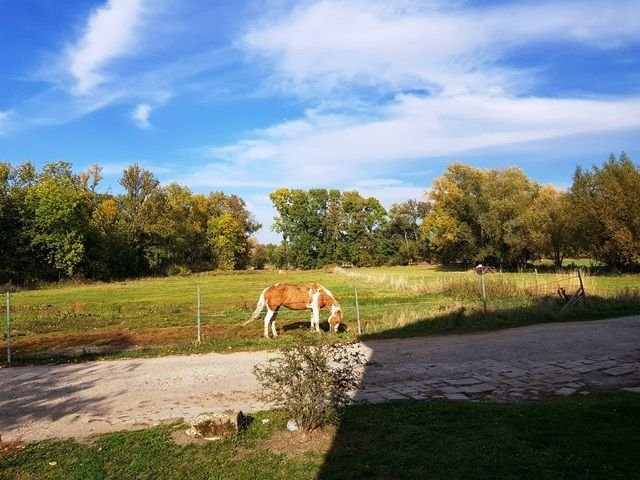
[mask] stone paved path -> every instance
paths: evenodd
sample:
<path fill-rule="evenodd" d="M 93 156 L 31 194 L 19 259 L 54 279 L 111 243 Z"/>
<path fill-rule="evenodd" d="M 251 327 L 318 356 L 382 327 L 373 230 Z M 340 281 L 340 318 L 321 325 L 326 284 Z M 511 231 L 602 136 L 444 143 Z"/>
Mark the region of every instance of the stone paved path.
<path fill-rule="evenodd" d="M 361 388 L 353 399 L 357 401 L 379 402 L 399 398 L 467 400 L 535 400 L 551 396 L 585 395 L 598 390 L 626 390 L 640 392 L 640 317 L 628 317 L 620 319 L 590 322 L 538 325 L 496 332 L 426 338 L 419 342 L 408 338 L 394 349 L 383 342 L 367 342 L 369 364 L 365 369 Z"/>
<path fill-rule="evenodd" d="M 378 402 L 401 398 L 466 400 L 473 399 L 498 400 L 535 400 L 554 395 L 565 396 L 576 394 L 586 395 L 590 392 L 603 389 L 612 390 L 619 389 L 640 392 L 640 362 L 609 356 L 604 356 L 554 362 L 542 362 L 525 360 L 507 363 L 490 360 L 446 365 L 408 364 L 403 369 L 406 376 L 402 381 L 388 382 L 384 370 L 378 374 L 370 365 L 363 386 L 354 397 L 354 401 Z"/>
<path fill-rule="evenodd" d="M 586 395 L 597 390 L 628 390 L 640 393 L 640 316 L 598 321 L 539 325 L 485 333 L 368 341 L 360 345 L 369 360 L 363 371 L 361 388 L 355 394 L 354 401 L 375 402 L 407 398 L 422 399 L 530 401 L 551 396 Z M 257 400 L 258 385 L 252 373 L 253 365 L 266 361 L 270 352 L 239 352 L 230 354 L 214 354 L 82 363 L 78 364 L 8 368 L 0 369 L 0 434 L 4 441 L 68 437 L 82 438 L 98 433 L 139 428 L 181 418 L 190 419 L 202 412 L 214 412 L 232 408 L 250 412 L 268 407 Z"/>

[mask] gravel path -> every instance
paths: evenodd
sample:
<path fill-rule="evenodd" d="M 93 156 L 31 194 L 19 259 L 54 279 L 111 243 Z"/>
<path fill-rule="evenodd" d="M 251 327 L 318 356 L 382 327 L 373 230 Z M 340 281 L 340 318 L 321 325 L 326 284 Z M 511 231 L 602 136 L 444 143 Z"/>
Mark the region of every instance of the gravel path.
<path fill-rule="evenodd" d="M 552 395 L 584 395 L 599 389 L 625 389 L 640 392 L 640 316 L 598 321 L 539 325 L 486 333 L 369 341 L 361 345 L 369 361 L 363 372 L 362 386 L 354 397 L 356 401 L 377 402 L 400 398 L 441 398 L 453 400 L 481 399 L 504 400 L 532 400 Z M 202 412 L 238 409 L 249 412 L 265 408 L 256 398 L 258 385 L 252 373 L 253 366 L 268 359 L 269 352 L 240 352 L 228 354 L 213 354 L 96 362 L 68 365 L 21 367 L 0 369 L 0 431 L 3 441 L 33 441 L 48 438 L 84 438 L 97 433 L 139 428 L 181 418 L 189 419 Z"/>

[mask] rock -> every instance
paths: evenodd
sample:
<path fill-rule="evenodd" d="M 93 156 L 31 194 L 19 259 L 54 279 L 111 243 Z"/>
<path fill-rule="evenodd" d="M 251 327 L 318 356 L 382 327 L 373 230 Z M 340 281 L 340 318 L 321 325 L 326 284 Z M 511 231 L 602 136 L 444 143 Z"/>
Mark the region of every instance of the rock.
<path fill-rule="evenodd" d="M 190 427 L 185 433 L 193 438 L 203 438 L 207 440 L 213 440 L 218 439 L 225 435 L 236 435 L 245 423 L 245 417 L 241 411 L 226 411 L 222 413 L 207 413 L 201 414 L 194 418 L 190 423 Z"/>
<path fill-rule="evenodd" d="M 290 431 L 298 431 L 299 429 L 299 428 L 295 420 L 291 419 L 287 422 L 287 429 Z"/>

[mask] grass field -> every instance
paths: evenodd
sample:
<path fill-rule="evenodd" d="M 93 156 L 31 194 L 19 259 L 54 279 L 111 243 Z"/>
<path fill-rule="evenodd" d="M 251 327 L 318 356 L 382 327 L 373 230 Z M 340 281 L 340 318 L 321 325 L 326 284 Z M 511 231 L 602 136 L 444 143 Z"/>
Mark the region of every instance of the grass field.
<path fill-rule="evenodd" d="M 640 396 L 636 394 L 615 394 L 590 397 L 547 400 L 543 402 L 510 404 L 401 401 L 375 405 L 349 406 L 338 428 L 307 436 L 285 430 L 286 417 L 278 411 L 256 413 L 248 429 L 236 437 L 198 444 L 178 445 L 173 440 L 175 434 L 186 427 L 176 424 L 138 431 L 108 434 L 80 444 L 73 440 L 40 442 L 0 455 L 0 478 L 4 480 L 101 480 L 130 478 L 159 480 L 172 479 L 459 479 L 603 479 L 640 479 Z"/>
<path fill-rule="evenodd" d="M 601 318 L 640 313 L 640 276 L 583 276 L 588 301 L 586 305 L 564 310 L 556 291 L 561 285 L 570 295 L 580 284 L 576 274 L 497 273 L 484 275 L 489 310 L 484 315 L 479 276 L 472 271 L 456 271 L 433 266 L 419 266 L 285 272 L 263 271 L 216 273 L 93 284 L 70 284 L 14 293 L 11 298 L 13 360 L 17 363 L 57 361 L 72 358 L 91 358 L 102 355 L 151 355 L 221 350 L 271 348 L 294 341 L 297 333 L 308 326 L 309 313 L 282 310 L 276 323 L 283 333 L 276 341 L 261 339 L 262 324 L 259 320 L 243 328 L 241 324 L 250 317 L 262 288 L 276 282 L 298 283 L 318 281 L 330 289 L 340 302 L 345 313 L 347 331 L 340 334 L 341 339 L 349 340 L 356 337 L 356 314 L 354 284 L 357 288 L 361 324 L 364 335 L 401 336 L 494 329 L 540 322 Z M 201 294 L 202 343 L 196 346 L 196 292 L 199 287 Z M 334 339 L 324 334 L 318 341 Z M 7 347 L 4 341 L 0 346 L 0 353 Z M 326 321 L 327 313 L 320 317 Z"/>

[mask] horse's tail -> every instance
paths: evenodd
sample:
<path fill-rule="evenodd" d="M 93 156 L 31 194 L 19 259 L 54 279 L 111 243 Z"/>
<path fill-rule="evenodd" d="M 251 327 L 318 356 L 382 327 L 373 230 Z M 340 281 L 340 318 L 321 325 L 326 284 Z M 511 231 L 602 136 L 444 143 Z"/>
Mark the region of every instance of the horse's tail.
<path fill-rule="evenodd" d="M 269 287 L 267 287 L 262 291 L 258 301 L 257 304 L 256 308 L 253 313 L 250 319 L 244 323 L 243 322 L 243 326 L 246 326 L 258 317 L 264 308 L 266 304 L 265 294 Z"/>

